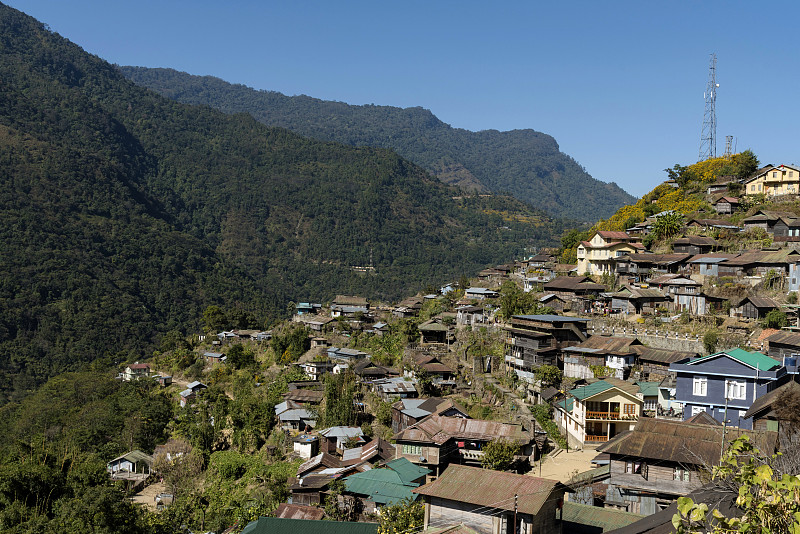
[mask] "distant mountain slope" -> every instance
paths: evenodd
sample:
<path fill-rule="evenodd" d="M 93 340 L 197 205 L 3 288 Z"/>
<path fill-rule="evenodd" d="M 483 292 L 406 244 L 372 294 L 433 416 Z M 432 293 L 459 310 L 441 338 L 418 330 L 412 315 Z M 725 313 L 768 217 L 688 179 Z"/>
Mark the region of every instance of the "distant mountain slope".
<path fill-rule="evenodd" d="M 242 85 L 234 85 L 210 76 L 195 76 L 169 69 L 154 69 L 139 67 L 119 67 L 130 80 L 180 102 L 207 105 L 228 113 L 248 112 L 263 124 L 282 127 L 318 139 L 339 142 L 355 146 L 373 146 L 393 149 L 403 156 L 424 167 L 445 182 L 469 189 L 511 193 L 516 197 L 556 216 L 565 216 L 591 222 L 609 216 L 623 205 L 632 203 L 636 199 L 613 183 L 609 184 L 594 179 L 573 159 L 560 151 L 557 142 L 550 136 L 530 129 L 501 132 L 494 130 L 476 132 L 453 128 L 439 120 L 429 111 L 418 107 L 405 109 L 387 106 L 356 106 L 302 96 L 289 97 L 273 91 L 257 91 Z"/>
<path fill-rule="evenodd" d="M 0 339 L 0 405 L 13 392 L 22 392 L 46 377 L 100 357 L 113 360 L 148 354 L 160 334 L 172 329 L 195 330 L 206 305 L 220 304 L 236 318 L 231 326 L 262 327 L 266 318 L 283 314 L 291 300 L 329 301 L 336 293 L 356 293 L 372 298 L 394 298 L 513 257 L 526 246 L 550 244 L 559 228 L 543 214 L 509 197 L 457 197 L 457 191 L 429 177 L 424 171 L 389 150 L 353 147 L 307 139 L 284 129 L 266 127 L 245 114 L 231 116 L 212 109 L 176 103 L 127 81 L 114 67 L 46 29 L 41 23 L 0 3 Z M 351 268 L 372 263 L 375 273 L 366 276 Z"/>

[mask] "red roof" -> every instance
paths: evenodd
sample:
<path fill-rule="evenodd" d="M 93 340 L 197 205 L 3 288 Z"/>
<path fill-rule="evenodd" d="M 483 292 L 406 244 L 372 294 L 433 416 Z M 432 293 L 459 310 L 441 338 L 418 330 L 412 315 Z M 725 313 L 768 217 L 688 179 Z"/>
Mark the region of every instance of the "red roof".
<path fill-rule="evenodd" d="M 141 364 L 135 363 L 137 364 L 131 364 L 127 366 L 131 369 L 148 369 L 150 368 L 149 364 L 143 363 L 145 364 Z"/>

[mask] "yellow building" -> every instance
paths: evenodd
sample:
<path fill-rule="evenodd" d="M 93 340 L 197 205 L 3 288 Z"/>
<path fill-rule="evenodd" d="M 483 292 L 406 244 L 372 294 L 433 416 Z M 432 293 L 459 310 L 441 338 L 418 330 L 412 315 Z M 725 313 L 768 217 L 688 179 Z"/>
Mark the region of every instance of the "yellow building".
<path fill-rule="evenodd" d="M 632 430 L 642 413 L 643 398 L 638 385 L 614 378 L 607 378 L 586 386 L 568 391 L 567 398 L 555 405 L 555 418 L 561 429 L 565 431 L 572 446 L 581 447 L 585 444 L 594 444 L 607 441 L 622 432 Z"/>
<path fill-rule="evenodd" d="M 583 274 L 588 272 L 593 275 L 614 272 L 615 263 L 617 259 L 629 253 L 640 252 L 644 250 L 644 246 L 636 241 L 639 236 L 633 236 L 621 231 L 597 231 L 589 241 L 582 241 L 577 248 L 578 273 Z"/>
<path fill-rule="evenodd" d="M 744 182 L 744 191 L 746 196 L 751 196 L 763 194 L 767 197 L 772 197 L 788 195 L 796 195 L 800 194 L 800 168 L 792 165 L 782 165 L 778 166 L 770 166 L 764 169 L 758 174 Z"/>

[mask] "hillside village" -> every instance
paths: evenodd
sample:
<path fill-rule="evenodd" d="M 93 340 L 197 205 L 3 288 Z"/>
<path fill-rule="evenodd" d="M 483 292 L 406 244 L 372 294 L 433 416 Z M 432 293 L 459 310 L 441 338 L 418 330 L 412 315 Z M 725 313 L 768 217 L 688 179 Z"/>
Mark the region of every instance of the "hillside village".
<path fill-rule="evenodd" d="M 228 482 L 247 486 L 247 455 L 290 466 L 283 490 L 276 490 L 242 532 L 294 532 L 301 520 L 305 529 L 336 529 L 322 519 L 338 520 L 342 531 L 397 532 L 650 532 L 671 524 L 678 498 L 690 494 L 699 501 L 715 498 L 708 473 L 725 458 L 725 450 L 744 435 L 765 454 L 796 455 L 797 411 L 780 408 L 797 405 L 800 313 L 797 298 L 800 258 L 799 167 L 766 166 L 739 184 L 729 176 L 714 180 L 703 194 L 718 214 L 713 218 L 663 210 L 623 230 L 592 230 L 575 247 L 575 264 L 560 263 L 570 250 L 541 250 L 531 256 L 389 305 L 342 294 L 329 303 L 296 302 L 291 320 L 266 331 L 228 329 L 222 309 L 206 310 L 206 333 L 123 368 L 119 379 L 155 381 L 172 396 L 177 415 L 172 439 L 152 451 L 132 451 L 108 462 L 109 474 L 140 494 L 157 485 L 152 505 L 168 507 L 191 487 L 203 493 L 210 483 L 174 476 L 175 464 L 199 447 L 212 463 L 222 454 L 235 451 L 240 465 Z M 247 396 L 252 424 L 232 421 L 245 416 L 220 408 Z M 654 237 L 664 218 L 679 222 L 670 233 Z M 738 198 L 725 195 L 729 188 L 742 193 Z M 201 437 L 191 425 L 207 428 Z M 246 526 L 238 519 L 231 532 Z"/>

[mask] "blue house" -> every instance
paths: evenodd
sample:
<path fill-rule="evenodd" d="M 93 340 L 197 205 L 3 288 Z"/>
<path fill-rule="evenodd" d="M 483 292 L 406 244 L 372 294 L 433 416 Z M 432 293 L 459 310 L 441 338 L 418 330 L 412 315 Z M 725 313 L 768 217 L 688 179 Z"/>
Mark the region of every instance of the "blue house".
<path fill-rule="evenodd" d="M 737 348 L 702 357 L 680 361 L 670 365 L 670 370 L 677 374 L 675 400 L 684 404 L 683 415 L 685 421 L 703 410 L 720 422 L 727 420 L 730 425 L 745 429 L 752 429 L 752 418 L 745 418 L 745 414 L 756 399 L 766 394 L 791 379 L 784 365 L 772 358 L 759 352 L 750 352 Z"/>

